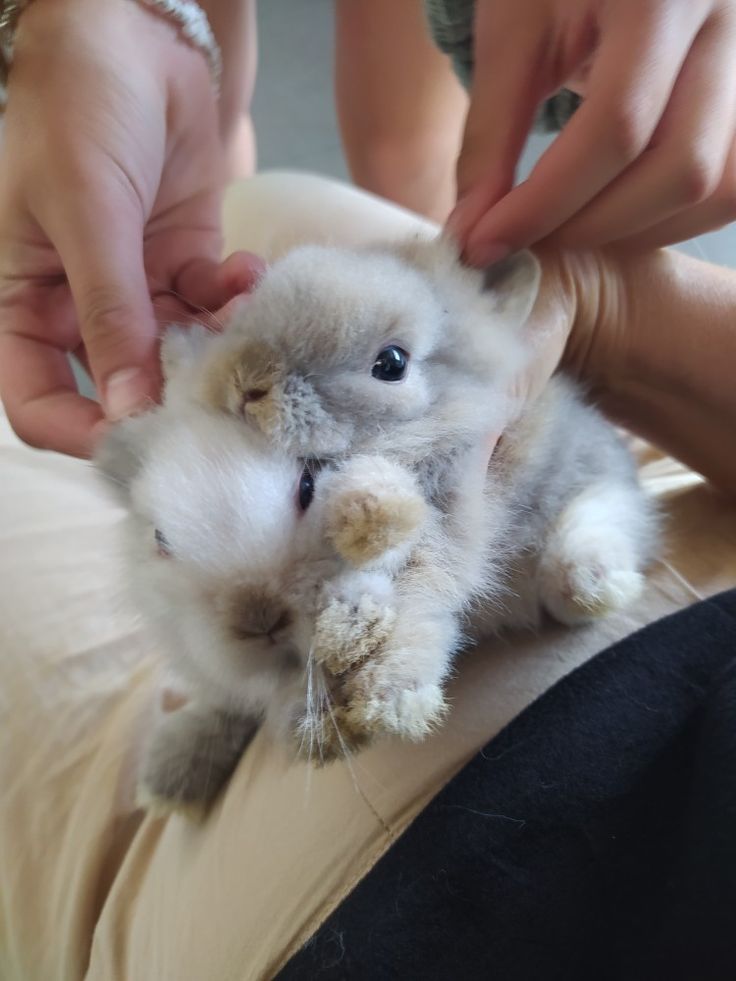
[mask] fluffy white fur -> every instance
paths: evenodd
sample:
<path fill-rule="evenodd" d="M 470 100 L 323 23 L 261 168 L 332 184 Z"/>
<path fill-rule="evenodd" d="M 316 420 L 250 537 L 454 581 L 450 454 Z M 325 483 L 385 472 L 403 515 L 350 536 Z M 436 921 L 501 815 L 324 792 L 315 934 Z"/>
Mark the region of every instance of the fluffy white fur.
<path fill-rule="evenodd" d="M 162 357 L 167 378 L 165 406 L 114 431 L 98 462 L 130 503 L 130 581 L 176 671 L 188 687 L 189 705 L 159 720 L 142 776 L 148 797 L 190 810 L 213 798 L 257 724 L 264 722 L 317 761 L 348 753 L 386 732 L 419 739 L 445 715 L 444 685 L 462 638 L 538 622 L 545 612 L 570 625 L 624 605 L 639 595 L 645 563 L 656 544 L 656 519 L 638 487 L 631 461 L 610 426 L 560 377 L 508 432 L 488 468 L 482 454 L 487 433 L 502 416 L 508 383 L 522 361 L 519 331 L 537 295 L 539 268 L 528 252 L 484 275 L 461 267 L 449 243 L 441 241 L 357 250 L 300 247 L 271 268 L 236 322 L 219 338 L 198 329 L 170 332 Z M 410 353 L 409 370 L 401 382 L 378 381 L 370 371 L 379 351 L 392 342 Z M 297 501 L 304 460 L 316 467 L 314 500 L 304 512 Z"/>

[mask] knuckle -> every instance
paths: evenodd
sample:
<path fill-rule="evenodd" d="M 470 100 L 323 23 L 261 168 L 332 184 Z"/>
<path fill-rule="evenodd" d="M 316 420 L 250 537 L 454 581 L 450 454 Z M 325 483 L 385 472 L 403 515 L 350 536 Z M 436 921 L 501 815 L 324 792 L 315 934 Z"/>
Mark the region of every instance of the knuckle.
<path fill-rule="evenodd" d="M 87 342 L 93 342 L 96 347 L 115 347 L 122 346 L 134 320 L 134 313 L 129 303 L 120 296 L 105 288 L 88 290 L 80 302 L 83 335 Z"/>
<path fill-rule="evenodd" d="M 17 437 L 25 444 L 34 449 L 44 450 L 49 448 L 47 441 L 41 437 L 37 427 L 33 426 L 27 414 L 20 408 L 12 414 L 8 411 L 8 420 Z"/>
<path fill-rule="evenodd" d="M 718 188 L 717 197 L 719 209 L 719 214 L 722 214 L 724 224 L 736 221 L 736 162 L 730 166 Z"/>
<path fill-rule="evenodd" d="M 706 153 L 700 153 L 696 152 L 691 153 L 687 161 L 680 169 L 678 185 L 678 203 L 685 205 L 693 205 L 703 202 L 715 192 L 718 186 L 720 174 Z"/>
<path fill-rule="evenodd" d="M 614 110 L 609 119 L 609 131 L 608 140 L 611 152 L 620 165 L 626 165 L 636 160 L 645 149 L 649 140 L 649 127 L 643 114 L 629 106 L 624 105 Z"/>

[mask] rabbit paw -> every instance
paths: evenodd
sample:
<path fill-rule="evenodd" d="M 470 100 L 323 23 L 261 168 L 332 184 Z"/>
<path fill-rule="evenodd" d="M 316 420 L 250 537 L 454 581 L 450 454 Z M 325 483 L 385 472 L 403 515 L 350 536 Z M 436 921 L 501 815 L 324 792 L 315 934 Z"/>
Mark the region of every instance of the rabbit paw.
<path fill-rule="evenodd" d="M 637 485 L 606 480 L 591 485 L 568 503 L 551 528 L 540 562 L 538 572 L 539 599 L 546 610 L 562 624 L 576 625 L 627 607 L 641 595 L 646 583 L 642 571 L 656 535 L 655 517 Z"/>
<path fill-rule="evenodd" d="M 419 498 L 380 498 L 370 493 L 364 492 L 342 500 L 339 508 L 330 521 L 329 534 L 339 554 L 356 566 L 375 560 L 391 549 L 398 547 L 413 535 L 422 520 L 424 512 L 424 503 Z"/>
<path fill-rule="evenodd" d="M 396 611 L 369 595 L 363 595 L 354 601 L 336 596 L 329 599 L 326 605 L 317 618 L 315 627 L 314 650 L 315 660 L 333 675 L 340 675 L 380 652 L 388 640 L 396 619 Z"/>
<path fill-rule="evenodd" d="M 258 724 L 252 719 L 234 716 L 189 704 L 163 716 L 153 732 L 140 775 L 137 797 L 138 805 L 159 817 L 178 811 L 195 820 L 201 820 L 231 774 Z"/>
<path fill-rule="evenodd" d="M 413 740 L 421 740 L 441 722 L 447 711 L 447 704 L 440 685 L 392 674 L 385 661 L 374 664 L 370 663 L 359 669 L 346 685 L 345 725 L 348 731 L 367 739 L 384 734 L 393 734 Z"/>
<path fill-rule="evenodd" d="M 352 729 L 348 719 L 346 707 L 338 705 L 322 705 L 317 711 L 305 713 L 298 721 L 294 730 L 294 744 L 297 758 L 301 759 L 319 767 L 338 759 L 349 757 L 358 750 L 366 746 L 370 740 L 369 734 Z"/>
<path fill-rule="evenodd" d="M 417 488 L 414 474 L 381 457 L 357 456 L 333 478 L 331 507 L 327 523 L 327 534 L 340 555 L 354 566 L 361 566 L 374 561 L 397 549 L 408 549 L 418 536 L 427 516 L 427 504 Z"/>
<path fill-rule="evenodd" d="M 628 562 L 626 556 L 617 556 L 616 550 L 604 547 L 602 543 L 581 542 L 580 548 L 567 554 L 545 555 L 539 568 L 539 588 L 541 601 L 546 610 L 559 622 L 568 625 L 578 625 L 627 607 L 641 595 L 644 587 L 644 576 Z"/>
<path fill-rule="evenodd" d="M 366 747 L 382 736 L 395 735 L 417 741 L 429 734 L 443 719 L 447 711 L 447 704 L 441 688 L 433 684 L 389 682 L 375 675 L 372 664 L 355 674 L 352 684 L 343 686 L 339 696 L 345 698 L 344 704 L 337 704 L 334 699 L 329 705 L 323 704 L 315 711 L 305 713 L 298 721 L 293 732 L 297 757 L 320 767 L 339 758 L 349 757 L 355 752 Z"/>

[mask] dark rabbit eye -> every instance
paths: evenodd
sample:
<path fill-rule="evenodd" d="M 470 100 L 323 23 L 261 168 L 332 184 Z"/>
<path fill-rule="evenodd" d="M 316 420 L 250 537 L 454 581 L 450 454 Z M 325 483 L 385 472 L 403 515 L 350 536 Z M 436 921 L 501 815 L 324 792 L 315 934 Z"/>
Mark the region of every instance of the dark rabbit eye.
<path fill-rule="evenodd" d="M 390 345 L 379 352 L 372 369 L 372 377 L 382 381 L 393 382 L 401 380 L 405 376 L 408 365 L 409 356 L 406 351 L 395 345 Z"/>
<path fill-rule="evenodd" d="M 306 511 L 313 499 L 315 487 L 315 476 L 314 467 L 308 463 L 305 466 L 300 478 L 298 496 L 299 506 L 302 511 Z"/>
<path fill-rule="evenodd" d="M 169 556 L 171 552 L 169 544 L 163 533 L 159 529 L 155 529 L 154 534 L 158 552 L 161 556 Z"/>

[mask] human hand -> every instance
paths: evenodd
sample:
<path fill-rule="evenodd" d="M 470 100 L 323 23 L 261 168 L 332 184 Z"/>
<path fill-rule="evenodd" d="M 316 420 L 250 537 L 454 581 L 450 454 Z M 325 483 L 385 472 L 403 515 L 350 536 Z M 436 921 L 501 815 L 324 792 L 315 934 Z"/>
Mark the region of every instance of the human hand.
<path fill-rule="evenodd" d="M 220 201 L 222 155 L 216 102 L 205 57 L 180 39 L 173 25 L 130 0 L 35 0 L 21 17 L 9 87 L 0 164 L 0 389 L 13 429 L 30 444 L 84 456 L 90 453 L 103 414 L 98 404 L 79 396 L 66 355 L 73 351 L 91 370 L 109 420 L 129 413 L 160 394 L 157 321 L 192 319 L 192 308 L 217 309 L 250 287 L 262 266 L 257 258 L 239 252 L 221 264 Z"/>
<path fill-rule="evenodd" d="M 630 275 L 630 267 L 641 265 L 625 257 L 618 249 L 572 251 L 544 244 L 534 250 L 541 266 L 540 289 L 531 314 L 520 333 L 526 354 L 521 368 L 513 377 L 501 422 L 489 435 L 488 447 L 492 453 L 505 429 L 517 419 L 527 405 L 539 396 L 553 374 L 561 367 L 572 377 L 579 380 L 596 396 L 602 379 L 618 370 L 630 345 L 630 332 L 637 333 L 641 315 L 636 302 L 641 282 Z"/>
<path fill-rule="evenodd" d="M 736 3 L 732 0 L 498 0 L 477 0 L 473 90 L 458 169 L 458 203 L 448 225 L 472 264 L 484 267 L 507 253 L 551 237 L 558 244 L 586 248 L 624 240 L 634 247 L 648 248 L 679 241 L 724 224 L 736 217 Z M 584 102 L 524 183 L 512 190 L 515 167 L 539 103 L 565 84 L 585 96 Z"/>

